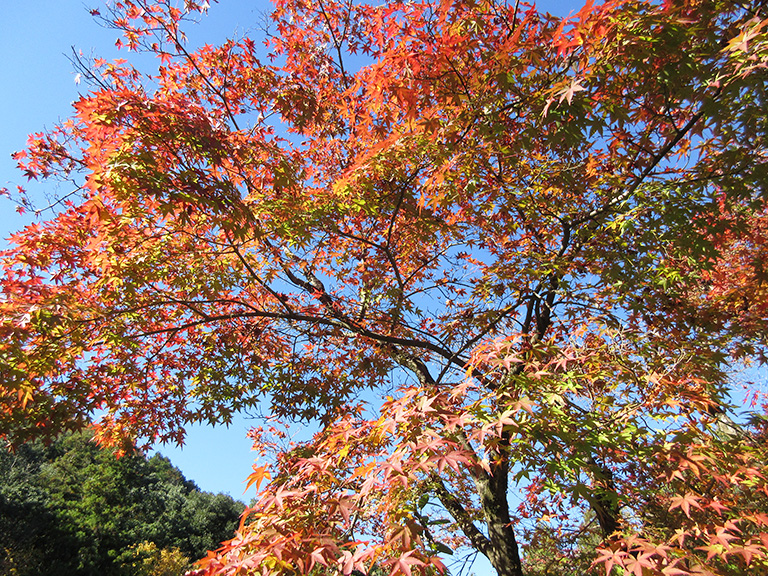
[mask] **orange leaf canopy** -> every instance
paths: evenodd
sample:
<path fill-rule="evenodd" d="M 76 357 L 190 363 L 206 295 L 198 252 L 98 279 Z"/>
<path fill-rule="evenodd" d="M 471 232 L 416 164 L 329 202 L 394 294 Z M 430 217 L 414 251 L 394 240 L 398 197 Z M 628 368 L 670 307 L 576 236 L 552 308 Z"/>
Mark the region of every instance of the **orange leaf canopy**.
<path fill-rule="evenodd" d="M 13 443 L 95 423 L 102 441 L 182 441 L 189 422 L 228 423 L 236 410 L 262 414 L 269 428 L 251 432 L 263 459 L 248 480 L 262 489 L 234 538 L 200 564 L 208 574 L 295 574 L 331 570 L 398 575 L 442 573 L 447 555 L 472 548 L 485 556 L 501 576 L 539 573 L 560 566 L 644 574 L 738 574 L 768 562 L 763 416 L 733 421 L 727 414 L 732 396 L 731 360 L 764 359 L 766 339 L 765 247 L 767 14 L 764 6 L 722 0 L 608 1 L 561 20 L 524 3 L 276 1 L 265 48 L 249 36 L 192 50 L 184 37 L 184 23 L 210 7 L 204 2 L 118 0 L 100 16 L 121 32 L 124 47 L 157 55 L 157 69 L 140 71 L 128 61 L 78 63 L 92 89 L 76 103 L 72 118 L 47 133 L 34 135 L 17 161 L 30 178 L 60 177 L 76 185 L 59 212 L 15 234 L 3 260 L 0 336 L 0 431 Z M 284 425 L 309 421 L 317 433 L 307 441 L 290 443 Z"/>

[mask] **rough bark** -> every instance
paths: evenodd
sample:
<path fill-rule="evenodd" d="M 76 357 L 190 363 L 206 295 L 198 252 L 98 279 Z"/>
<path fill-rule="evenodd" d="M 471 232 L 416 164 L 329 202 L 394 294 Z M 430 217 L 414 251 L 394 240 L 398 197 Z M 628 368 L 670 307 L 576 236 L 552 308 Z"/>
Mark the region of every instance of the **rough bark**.
<path fill-rule="evenodd" d="M 522 567 L 517 543 L 510 517 L 507 496 L 507 488 L 508 466 L 505 461 L 492 467 L 491 474 L 476 483 L 485 517 L 490 544 L 486 555 L 499 576 L 523 576 Z"/>

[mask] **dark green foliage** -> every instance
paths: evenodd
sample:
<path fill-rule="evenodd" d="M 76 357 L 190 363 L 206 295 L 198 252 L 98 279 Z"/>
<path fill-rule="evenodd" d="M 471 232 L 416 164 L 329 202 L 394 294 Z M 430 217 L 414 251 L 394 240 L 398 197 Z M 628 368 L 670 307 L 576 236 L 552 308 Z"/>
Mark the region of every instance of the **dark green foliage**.
<path fill-rule="evenodd" d="M 165 458 L 159 455 L 148 458 L 137 451 L 117 459 L 110 451 L 100 450 L 86 434 L 65 436 L 47 447 L 38 443 L 21 446 L 16 453 L 0 452 L 0 574 L 67 576 L 102 576 L 130 574 L 128 567 L 133 559 L 131 548 L 143 542 L 153 542 L 159 550 L 177 548 L 187 558 L 199 558 L 231 536 L 245 505 L 225 495 L 202 492 Z"/>

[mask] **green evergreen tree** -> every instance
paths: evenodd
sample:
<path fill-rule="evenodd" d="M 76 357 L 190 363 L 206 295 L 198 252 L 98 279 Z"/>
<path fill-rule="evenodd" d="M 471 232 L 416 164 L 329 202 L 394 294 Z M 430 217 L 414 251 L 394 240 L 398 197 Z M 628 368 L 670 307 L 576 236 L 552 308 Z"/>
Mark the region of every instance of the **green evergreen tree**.
<path fill-rule="evenodd" d="M 56 576 L 103 576 L 132 574 L 134 567 L 140 565 L 151 573 L 154 561 L 166 563 L 171 556 L 177 565 L 180 558 L 197 559 L 231 535 L 245 505 L 226 495 L 202 492 L 163 456 L 156 455 L 149 458 L 135 450 L 120 458 L 98 447 L 87 434 L 66 435 L 47 447 L 38 442 L 23 446 L 15 453 L 0 452 L 0 573 L 27 576 L 46 574 Z M 152 549 L 151 559 L 141 552 Z"/>

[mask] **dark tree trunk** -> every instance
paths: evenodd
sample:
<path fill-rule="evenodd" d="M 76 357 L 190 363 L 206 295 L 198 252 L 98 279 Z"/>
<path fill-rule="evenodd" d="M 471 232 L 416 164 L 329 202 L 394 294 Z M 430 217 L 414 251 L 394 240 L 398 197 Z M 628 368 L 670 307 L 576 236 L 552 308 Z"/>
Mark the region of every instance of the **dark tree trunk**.
<path fill-rule="evenodd" d="M 499 576 L 523 576 L 522 567 L 517 542 L 511 522 L 507 497 L 507 482 L 508 472 L 506 462 L 492 467 L 492 473 L 487 478 L 477 482 L 477 486 L 482 505 L 488 531 L 489 545 L 484 553 Z"/>

